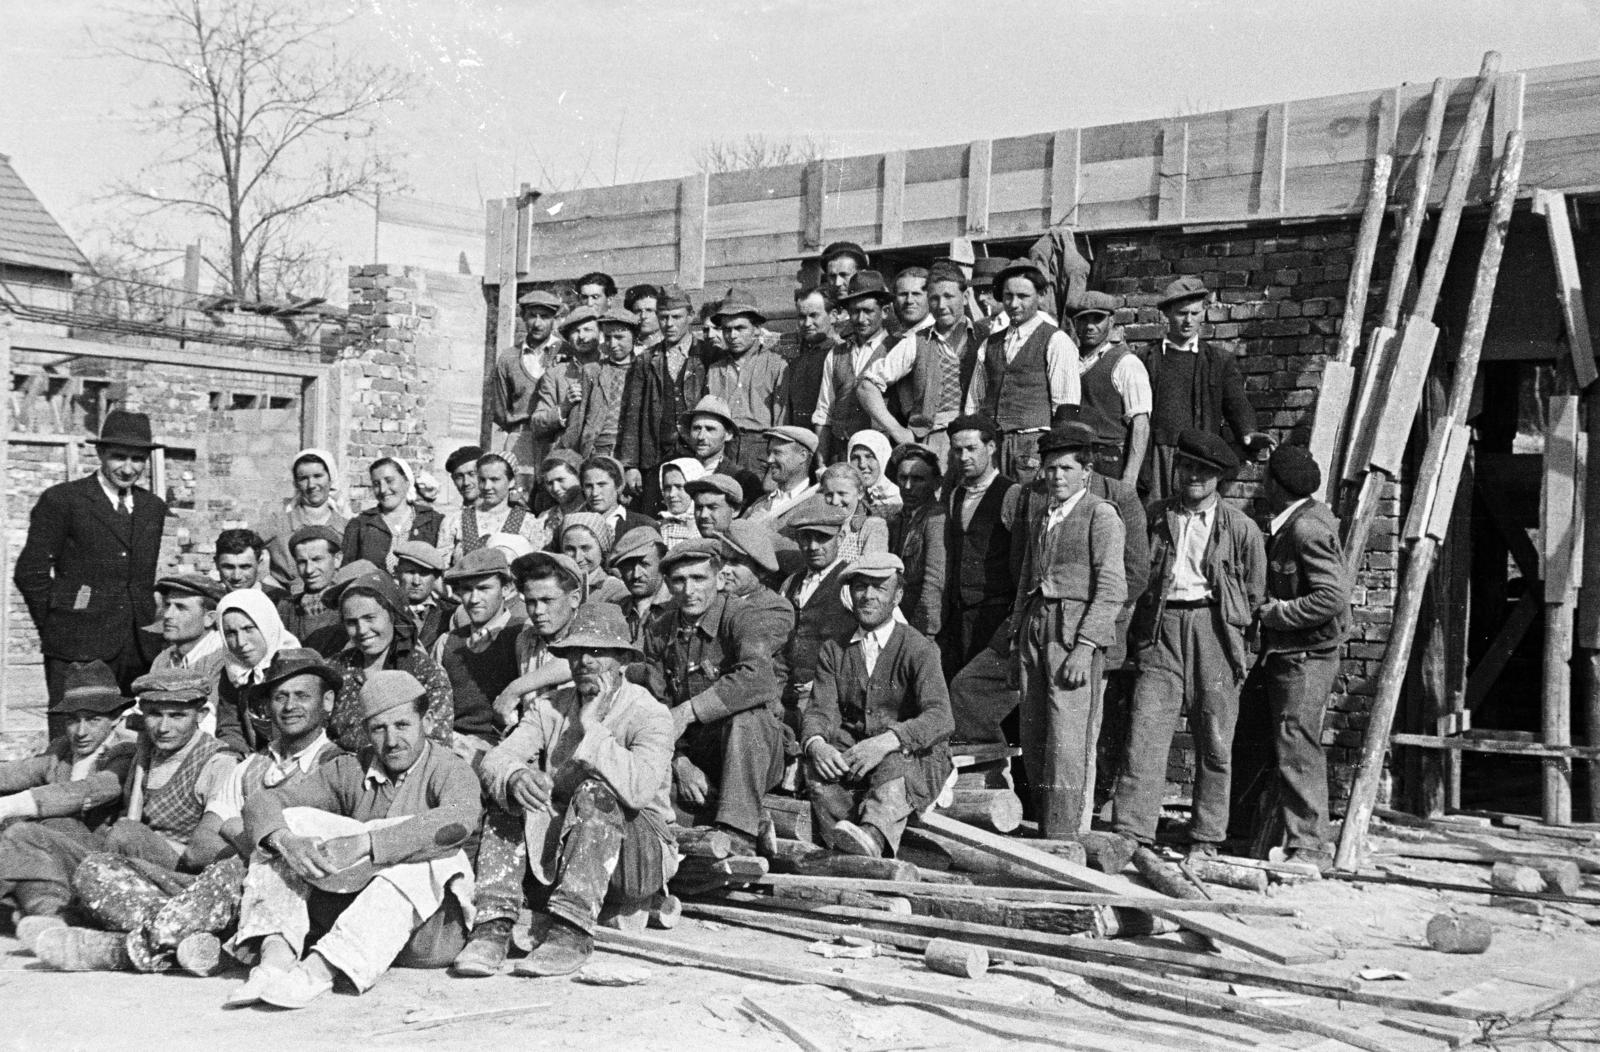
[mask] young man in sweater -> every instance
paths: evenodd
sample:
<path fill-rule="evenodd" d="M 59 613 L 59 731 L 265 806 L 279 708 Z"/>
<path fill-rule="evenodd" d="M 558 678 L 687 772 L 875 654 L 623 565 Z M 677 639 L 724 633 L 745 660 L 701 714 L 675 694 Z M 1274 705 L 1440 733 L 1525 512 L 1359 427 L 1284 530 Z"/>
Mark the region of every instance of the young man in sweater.
<path fill-rule="evenodd" d="M 431 656 L 450 680 L 455 705 L 453 746 L 462 757 L 473 761 L 499 741 L 499 732 L 495 724 L 493 702 L 519 675 L 516 641 L 524 622 L 513 617 L 510 606 L 516 583 L 504 553 L 496 548 L 483 548 L 468 554 L 443 577 L 459 603 L 465 622 L 437 639 Z"/>

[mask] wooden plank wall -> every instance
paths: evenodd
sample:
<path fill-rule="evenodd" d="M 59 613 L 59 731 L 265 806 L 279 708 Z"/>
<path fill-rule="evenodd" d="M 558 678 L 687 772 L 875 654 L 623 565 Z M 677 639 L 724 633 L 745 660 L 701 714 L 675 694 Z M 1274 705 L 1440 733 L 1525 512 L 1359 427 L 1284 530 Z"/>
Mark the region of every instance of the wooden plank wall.
<path fill-rule="evenodd" d="M 963 236 L 993 239 L 1033 236 L 1064 219 L 1089 232 L 1355 213 L 1360 208 L 1373 156 L 1387 150 L 1410 151 L 1421 134 L 1429 86 L 1420 84 L 1200 114 L 819 161 L 773 168 L 547 194 L 528 207 L 527 255 L 518 254 L 521 281 L 556 281 L 602 267 L 624 284 L 641 280 L 672 281 L 719 296 L 732 282 L 750 286 L 763 302 L 786 303 L 801 258 L 832 240 L 852 240 L 873 247 L 932 246 Z M 1527 139 L 1524 185 L 1571 192 L 1600 189 L 1600 61 L 1542 68 L 1500 78 L 1492 128 L 1512 127 L 1520 110 Z M 1450 170 L 1473 82 L 1469 76 L 1452 84 L 1439 169 Z M 1482 199 L 1501 139 L 1492 134 L 1472 197 Z M 1397 167 L 1397 194 L 1404 194 L 1410 166 Z M 493 250 L 498 236 L 491 207 L 489 241 Z"/>

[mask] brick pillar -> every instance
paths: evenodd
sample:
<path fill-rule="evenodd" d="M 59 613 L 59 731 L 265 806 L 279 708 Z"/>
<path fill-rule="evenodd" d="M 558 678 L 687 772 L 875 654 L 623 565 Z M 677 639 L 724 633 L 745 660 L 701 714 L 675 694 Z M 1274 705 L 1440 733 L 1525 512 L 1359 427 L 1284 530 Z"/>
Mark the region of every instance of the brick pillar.
<path fill-rule="evenodd" d="M 417 302 L 418 282 L 406 268 L 396 265 L 376 264 L 350 268 L 349 339 L 340 356 L 336 386 L 337 440 L 346 470 L 348 491 L 353 510 L 372 504 L 367 472 L 374 460 L 387 456 L 405 460 L 418 474 L 432 463 L 433 449 L 421 409 L 425 393 L 417 352 L 418 338 L 435 317 L 433 307 Z"/>

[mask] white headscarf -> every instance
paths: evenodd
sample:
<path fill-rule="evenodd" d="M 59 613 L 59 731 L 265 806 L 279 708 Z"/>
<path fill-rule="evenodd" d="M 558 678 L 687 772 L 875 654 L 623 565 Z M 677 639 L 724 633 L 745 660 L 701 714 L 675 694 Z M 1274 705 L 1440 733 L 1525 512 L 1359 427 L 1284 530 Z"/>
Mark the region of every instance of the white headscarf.
<path fill-rule="evenodd" d="M 247 666 L 224 644 L 224 671 L 235 686 L 261 682 L 268 666 L 281 649 L 300 647 L 300 641 L 285 628 L 272 601 L 262 592 L 253 588 L 230 592 L 217 604 L 217 620 L 219 627 L 225 614 L 235 610 L 248 617 L 262 634 L 266 647 L 264 655 L 256 664 Z"/>
<path fill-rule="evenodd" d="M 293 466 L 304 459 L 314 459 L 322 463 L 329 477 L 329 493 L 326 506 L 343 518 L 350 518 L 351 514 L 341 494 L 343 480 L 337 462 L 331 453 L 323 449 L 315 447 L 308 447 L 298 452 L 291 460 L 291 477 L 293 473 Z M 297 494 L 291 498 L 286 506 L 286 511 L 299 505 L 299 498 Z"/>
<path fill-rule="evenodd" d="M 679 458 L 663 463 L 658 470 L 658 482 L 663 493 L 665 489 L 664 476 L 666 469 L 677 469 L 683 476 L 685 484 L 691 483 L 705 477 L 708 473 L 703 464 L 695 458 Z M 676 521 L 687 521 L 692 518 L 692 511 L 680 515 L 672 512 L 664 506 L 664 496 L 662 514 Z"/>
<path fill-rule="evenodd" d="M 889 438 L 877 430 L 867 429 L 852 434 L 848 439 L 846 451 L 846 462 L 855 447 L 863 446 L 873 453 L 879 464 L 879 477 L 870 484 L 874 487 L 885 478 L 892 449 Z"/>

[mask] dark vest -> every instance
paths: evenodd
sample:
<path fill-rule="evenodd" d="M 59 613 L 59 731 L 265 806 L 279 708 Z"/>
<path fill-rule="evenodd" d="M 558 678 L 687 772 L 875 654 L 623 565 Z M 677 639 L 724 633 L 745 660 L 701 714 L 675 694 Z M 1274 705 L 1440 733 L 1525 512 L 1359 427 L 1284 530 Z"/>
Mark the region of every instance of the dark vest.
<path fill-rule="evenodd" d="M 796 608 L 796 623 L 785 650 L 790 682 L 798 684 L 806 683 L 814 679 L 818 654 L 823 643 L 852 630 L 856 624 L 855 617 L 840 601 L 840 579 L 847 564 L 841 564 L 821 581 L 804 606 L 798 605 L 797 596 L 806 571 L 793 574 L 782 586 L 782 596 Z"/>
<path fill-rule="evenodd" d="M 461 541 L 463 553 L 482 549 L 485 545 L 487 535 L 478 530 L 476 508 L 468 505 L 462 512 L 460 525 Z M 506 519 L 502 528 L 502 532 L 514 534 L 520 533 L 527 514 L 523 508 L 513 506 Z"/>
<path fill-rule="evenodd" d="M 1001 511 L 1006 495 L 1016 483 L 1000 475 L 989 486 L 973 515 L 969 529 L 963 531 L 961 511 L 966 487 L 957 487 L 952 498 L 946 525 L 947 576 L 946 589 L 955 595 L 959 606 L 966 608 L 995 603 L 1011 603 L 1014 599 L 1012 559 L 1012 532 L 1002 522 Z"/>
<path fill-rule="evenodd" d="M 1126 432 L 1124 417 L 1125 407 L 1122 397 L 1113 382 L 1113 374 L 1123 358 L 1131 352 L 1125 344 L 1115 344 L 1102 353 L 1101 357 L 1088 370 L 1081 374 L 1081 421 L 1091 426 L 1100 442 L 1120 448 L 1124 443 Z"/>
<path fill-rule="evenodd" d="M 451 684 L 455 709 L 454 728 L 456 732 L 493 740 L 497 735 L 493 715 L 493 702 L 502 690 L 521 674 L 514 644 L 522 624 L 514 619 L 502 628 L 487 648 L 478 653 L 467 648 L 468 628 L 459 628 L 447 634 L 442 656 L 441 665 Z"/>
<path fill-rule="evenodd" d="M 942 409 L 959 415 L 965 392 L 962 375 L 962 364 L 974 344 L 974 335 L 970 326 L 963 321 L 957 324 L 962 336 L 954 357 L 946 355 L 931 329 L 918 334 L 915 357 L 911 371 L 897 386 L 899 417 L 920 440 L 932 431 L 933 421 Z M 949 405 L 943 404 L 947 383 L 951 398 Z"/>
<path fill-rule="evenodd" d="M 852 344 L 846 342 L 835 349 L 832 373 L 832 399 L 829 410 L 829 430 L 843 443 L 853 433 L 875 427 L 871 417 L 859 402 L 855 389 L 860 378 L 871 365 L 882 359 L 893 344 L 890 337 L 885 335 L 862 368 L 861 374 L 856 373 L 852 365 Z"/>
<path fill-rule="evenodd" d="M 1037 326 L 1010 363 L 1006 362 L 1005 341 L 1010 329 L 990 336 L 985 351 L 985 399 L 983 410 L 1005 432 L 1031 428 L 1047 428 L 1051 425 L 1052 407 L 1049 394 L 1047 349 L 1051 337 L 1059 330 L 1046 319 Z"/>

